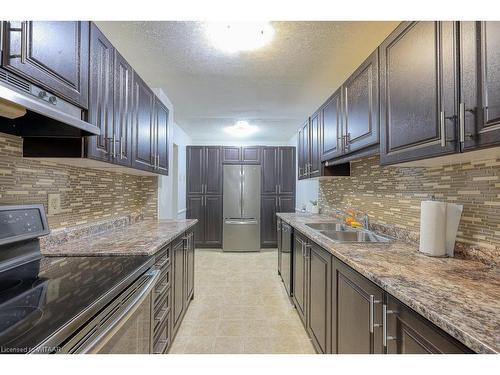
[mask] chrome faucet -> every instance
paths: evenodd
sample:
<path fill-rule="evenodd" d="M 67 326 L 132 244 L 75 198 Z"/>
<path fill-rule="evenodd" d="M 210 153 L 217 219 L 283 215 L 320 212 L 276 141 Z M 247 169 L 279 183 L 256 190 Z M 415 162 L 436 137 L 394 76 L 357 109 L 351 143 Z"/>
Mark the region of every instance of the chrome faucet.
<path fill-rule="evenodd" d="M 369 218 L 368 214 L 365 213 L 363 217 L 363 223 L 364 229 L 369 230 Z"/>

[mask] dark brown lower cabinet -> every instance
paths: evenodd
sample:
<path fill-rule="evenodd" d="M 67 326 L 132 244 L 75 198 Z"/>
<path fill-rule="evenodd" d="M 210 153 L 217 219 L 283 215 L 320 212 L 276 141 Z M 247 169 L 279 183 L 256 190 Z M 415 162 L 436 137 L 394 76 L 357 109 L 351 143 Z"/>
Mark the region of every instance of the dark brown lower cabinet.
<path fill-rule="evenodd" d="M 456 354 L 471 353 L 470 349 L 448 335 L 443 333 L 442 330 L 391 296 L 387 296 L 387 304 L 384 308 L 387 322 L 385 327 L 387 340 L 387 353 L 390 354 Z"/>
<path fill-rule="evenodd" d="M 222 247 L 222 224 L 223 220 L 222 209 L 222 196 L 214 195 L 196 195 L 196 196 L 187 196 L 187 212 L 186 217 L 190 219 L 198 219 L 198 222 L 194 231 L 194 242 L 197 247 L 214 248 L 218 248 Z"/>
<path fill-rule="evenodd" d="M 172 289 L 173 293 L 172 302 L 172 312 L 173 316 L 172 320 L 172 337 L 175 337 L 190 302 L 194 297 L 194 231 L 189 231 L 183 236 L 177 238 L 172 244 L 172 278 L 173 284 Z"/>
<path fill-rule="evenodd" d="M 331 300 L 332 296 L 331 289 L 332 265 L 332 257 L 330 253 L 314 243 L 310 243 L 306 250 L 306 258 L 308 263 L 307 302 L 307 330 L 317 351 L 321 353 L 331 353 L 331 309 L 332 305 Z"/>
<path fill-rule="evenodd" d="M 307 258 L 305 254 L 307 245 L 307 238 L 301 235 L 297 232 L 295 232 L 293 250 L 293 280 L 292 285 L 293 291 L 293 301 L 299 316 L 305 326 L 307 326 L 306 322 L 307 310 L 306 312 L 307 304 L 307 296 L 308 264 Z"/>
<path fill-rule="evenodd" d="M 472 353 L 472 351 L 447 333 L 416 312 L 399 301 L 372 282 L 297 231 L 293 234 L 292 265 L 292 300 L 301 319 L 318 353 L 359 354 L 393 354 L 444 353 L 448 354 L 459 353 Z M 283 228 L 288 224 L 281 222 L 279 236 L 284 238 Z"/>
<path fill-rule="evenodd" d="M 380 288 L 343 263 L 335 259 L 334 264 L 332 291 L 333 312 L 332 317 L 332 345 L 334 353 L 345 354 L 380 354 L 384 352 L 382 336 L 382 309 L 384 293 Z"/>
<path fill-rule="evenodd" d="M 277 220 L 276 213 L 281 212 L 295 212 L 295 196 L 285 195 L 261 195 L 261 248 L 276 248 L 278 244 L 277 241 Z"/>
<path fill-rule="evenodd" d="M 176 333 L 182 320 L 185 305 L 184 286 L 184 279 L 185 259 L 184 252 L 185 252 L 183 239 L 179 238 L 173 243 L 172 250 L 172 254 L 173 258 L 172 262 L 173 280 L 173 301 L 172 305 L 173 311 L 173 336 Z"/>

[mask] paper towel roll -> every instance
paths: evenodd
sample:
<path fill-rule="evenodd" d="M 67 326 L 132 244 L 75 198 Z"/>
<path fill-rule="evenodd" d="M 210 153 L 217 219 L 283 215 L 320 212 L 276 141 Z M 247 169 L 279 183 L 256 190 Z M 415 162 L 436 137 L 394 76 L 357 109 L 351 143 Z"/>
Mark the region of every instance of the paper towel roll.
<path fill-rule="evenodd" d="M 421 204 L 420 231 L 420 243 L 419 250 L 424 253 L 431 256 L 446 256 L 446 202 L 430 201 L 422 201 Z"/>

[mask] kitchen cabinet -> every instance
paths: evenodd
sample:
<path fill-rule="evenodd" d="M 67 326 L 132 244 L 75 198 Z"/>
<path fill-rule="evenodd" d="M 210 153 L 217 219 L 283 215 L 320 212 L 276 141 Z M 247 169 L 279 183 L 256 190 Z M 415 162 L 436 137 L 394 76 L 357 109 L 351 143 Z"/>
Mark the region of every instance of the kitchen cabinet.
<path fill-rule="evenodd" d="M 324 161 L 332 159 L 341 155 L 343 151 L 343 144 L 344 138 L 342 135 L 343 128 L 342 127 L 342 89 L 340 88 L 332 95 L 320 109 L 321 114 L 320 119 L 321 145 L 320 143 L 321 157 L 321 161 Z"/>
<path fill-rule="evenodd" d="M 460 74 L 459 133 L 462 150 L 466 151 L 486 146 L 500 145 L 500 63 L 500 22 L 490 21 L 471 22 L 460 22 Z"/>
<path fill-rule="evenodd" d="M 133 128 L 132 124 L 133 120 L 133 69 L 115 48 L 114 53 L 114 80 L 113 84 L 114 108 L 114 141 L 119 143 L 118 153 L 118 157 L 113 160 L 114 163 L 126 166 L 131 166 L 132 160 L 132 132 Z M 92 24 L 92 31 L 97 28 Z M 95 137 L 87 137 L 91 139 Z"/>
<path fill-rule="evenodd" d="M 261 248 L 277 248 L 277 221 L 276 212 L 295 212 L 295 196 L 269 195 L 261 195 L 261 217 L 260 228 L 261 234 Z"/>
<path fill-rule="evenodd" d="M 470 353 L 472 351 L 459 342 L 443 332 L 437 327 L 403 304 L 392 296 L 388 296 L 387 300 L 387 304 L 384 308 L 386 319 L 385 331 L 388 354 L 459 354 Z"/>
<path fill-rule="evenodd" d="M 330 253 L 312 242 L 306 247 L 306 258 L 308 262 L 308 277 L 306 294 L 307 296 L 307 329 L 314 345 L 319 353 L 331 353 L 331 311 L 332 305 L 331 301 L 332 295 L 331 289 L 332 271 L 332 257 Z"/>
<path fill-rule="evenodd" d="M 297 151 L 298 155 L 298 179 L 304 179 L 309 177 L 308 170 L 309 162 L 310 158 L 309 147 L 309 118 L 302 126 L 299 130 L 298 135 Z"/>
<path fill-rule="evenodd" d="M 154 153 L 153 151 L 154 168 L 162 174 L 168 175 L 168 129 L 169 111 L 158 98 L 155 97 L 154 106 Z"/>
<path fill-rule="evenodd" d="M 398 26 L 380 46 L 380 91 L 381 123 L 380 152 L 381 164 L 388 164 L 454 153 L 458 150 L 456 135 L 456 98 L 457 78 L 455 73 L 457 61 L 455 48 L 456 30 L 456 22 L 404 22 Z"/>
<path fill-rule="evenodd" d="M 172 304 L 173 320 L 173 336 L 176 333 L 182 320 L 185 304 L 185 300 L 184 271 L 185 269 L 184 242 L 181 238 L 174 241 L 172 248 L 172 255 L 173 259 L 172 261 L 173 283 L 173 300 Z"/>
<path fill-rule="evenodd" d="M 199 222 L 195 231 L 194 241 L 197 247 L 211 247 L 220 248 L 222 245 L 222 226 L 223 222 L 222 205 L 223 176 L 222 165 L 222 148 L 217 146 L 188 146 L 186 151 L 187 153 L 187 167 L 186 171 L 187 179 L 187 210 L 186 217 L 198 219 Z"/>
<path fill-rule="evenodd" d="M 294 234 L 293 257 L 293 268 L 292 279 L 293 301 L 297 312 L 305 327 L 307 327 L 307 322 L 306 318 L 307 314 L 306 307 L 307 309 L 308 269 L 308 259 L 306 254 L 309 246 L 306 237 L 295 231 Z"/>
<path fill-rule="evenodd" d="M 172 274 L 173 285 L 172 310 L 173 320 L 172 322 L 173 330 L 172 337 L 176 334 L 191 300 L 194 298 L 194 250 L 193 231 L 188 231 L 182 236 L 173 241 L 172 245 Z"/>
<path fill-rule="evenodd" d="M 335 258 L 333 270 L 332 297 L 332 348 L 334 353 L 343 354 L 380 354 L 384 352 L 382 333 L 382 309 L 384 292 L 377 286 L 340 261 Z"/>
<path fill-rule="evenodd" d="M 268 247 L 272 248 L 277 246 L 277 224 L 276 213 L 278 209 L 279 202 L 278 201 L 278 197 L 273 195 L 267 196 L 262 194 L 261 199 L 261 220 L 260 227 L 261 247 L 265 248 Z"/>
<path fill-rule="evenodd" d="M 187 208 L 186 217 L 190 219 L 198 219 L 197 225 L 194 231 L 194 242 L 197 247 L 201 247 L 218 248 L 222 247 L 222 236 L 223 214 L 222 196 L 203 195 L 195 196 L 191 195 L 187 197 Z"/>
<path fill-rule="evenodd" d="M 132 166 L 138 169 L 149 171 L 154 171 L 156 166 L 154 143 L 155 126 L 154 119 L 154 107 L 155 97 L 153 92 L 140 77 L 136 72 L 134 72 L 133 83 L 133 98 L 134 102 L 133 125 L 133 135 Z"/>
<path fill-rule="evenodd" d="M 100 129 L 101 134 L 97 136 L 87 137 L 87 149 L 88 157 L 93 159 L 105 161 L 111 161 L 114 155 L 112 150 L 116 150 L 115 137 L 114 114 L 114 48 L 112 45 L 94 24 L 92 24 L 90 34 L 90 69 L 89 92 L 89 102 L 88 121 Z"/>
<path fill-rule="evenodd" d="M 154 255 L 155 259 L 154 268 L 161 272 L 155 287 L 153 307 L 154 316 L 153 327 L 153 353 L 158 354 L 162 354 L 167 351 L 171 342 L 172 328 L 172 293 L 171 289 L 172 283 L 172 268 L 171 264 L 172 256 L 172 249 L 170 243 Z"/>
<path fill-rule="evenodd" d="M 262 147 L 262 157 L 261 194 L 270 194 L 291 195 L 295 194 L 295 147 Z"/>
<path fill-rule="evenodd" d="M 12 21 L 5 22 L 2 66 L 24 78 L 42 87 L 48 91 L 84 109 L 88 109 L 89 69 L 89 21 Z"/>
<path fill-rule="evenodd" d="M 320 146 L 320 114 L 321 113 L 317 112 L 312 115 L 309 124 L 309 143 L 308 141 L 309 149 L 309 162 L 306 166 L 307 173 L 309 178 L 319 177 L 321 174 Z"/>
<path fill-rule="evenodd" d="M 221 154 L 221 147 L 215 146 L 187 146 L 187 169 L 186 173 L 187 179 L 187 194 L 199 194 L 222 195 L 223 178 Z"/>
<path fill-rule="evenodd" d="M 245 146 L 241 147 L 233 146 L 223 146 L 223 164 L 261 164 L 261 157 L 260 146 Z"/>
<path fill-rule="evenodd" d="M 377 49 L 370 55 L 342 85 L 343 99 L 343 130 L 344 148 L 343 153 L 350 153 L 379 143 L 379 58 Z M 332 124 L 330 128 L 335 127 Z"/>

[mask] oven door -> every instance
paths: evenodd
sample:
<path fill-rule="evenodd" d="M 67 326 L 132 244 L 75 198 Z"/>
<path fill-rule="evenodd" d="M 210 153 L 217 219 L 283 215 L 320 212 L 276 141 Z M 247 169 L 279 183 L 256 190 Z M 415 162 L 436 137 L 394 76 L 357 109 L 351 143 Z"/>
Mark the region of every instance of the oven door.
<path fill-rule="evenodd" d="M 122 293 L 62 347 L 61 353 L 80 353 L 147 354 L 153 352 L 153 318 L 152 320 L 154 297 L 154 287 L 159 276 L 159 270 L 151 270 L 144 274 Z"/>

